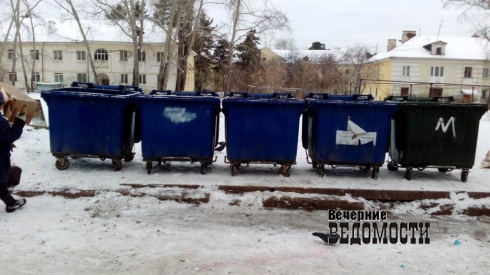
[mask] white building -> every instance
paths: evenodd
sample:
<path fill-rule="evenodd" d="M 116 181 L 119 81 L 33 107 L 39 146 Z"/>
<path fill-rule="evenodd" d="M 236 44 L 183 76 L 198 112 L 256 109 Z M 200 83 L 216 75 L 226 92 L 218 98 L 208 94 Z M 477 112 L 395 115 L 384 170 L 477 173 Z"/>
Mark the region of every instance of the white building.
<path fill-rule="evenodd" d="M 4 53 L 0 69 L 5 72 L 3 80 L 10 82 L 13 76 L 17 78 L 16 87 L 24 88 L 25 84 L 21 61 L 23 57 L 29 81 L 31 77 L 31 73 L 34 63 L 34 82 L 61 82 L 68 86 L 73 81 L 89 82 L 93 81 L 93 74 L 87 56 L 87 50 L 83 43 L 82 36 L 75 20 L 51 20 L 46 23 L 35 21 L 35 43 L 33 43 L 32 31 L 28 27 L 22 28 L 22 56 L 18 45 L 14 55 L 13 44 L 15 28 L 12 29 L 6 44 L 2 45 L 8 26 L 2 24 L 0 36 L 0 47 L 4 47 Z M 97 76 L 100 84 L 111 85 L 132 85 L 133 65 L 133 46 L 131 38 L 124 34 L 119 27 L 107 20 L 83 20 L 82 25 L 86 32 L 89 46 L 95 64 Z M 143 46 L 140 53 L 139 72 L 139 85 L 144 91 L 156 90 L 160 65 L 160 60 L 163 56 L 165 36 L 165 32 L 159 28 L 148 25 L 144 27 Z M 171 54 L 167 90 L 175 90 L 177 73 L 176 58 L 176 47 L 174 47 Z M 189 91 L 194 90 L 194 54 L 188 58 L 188 72 L 185 90 Z M 12 59 L 17 57 L 15 73 L 12 73 Z M 30 19 L 25 19 L 25 24 Z"/>

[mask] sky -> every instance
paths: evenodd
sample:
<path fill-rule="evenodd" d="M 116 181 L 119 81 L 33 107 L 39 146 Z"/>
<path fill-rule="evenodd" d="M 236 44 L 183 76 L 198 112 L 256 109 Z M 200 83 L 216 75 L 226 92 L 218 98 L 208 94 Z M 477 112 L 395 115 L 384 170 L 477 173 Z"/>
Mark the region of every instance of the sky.
<path fill-rule="evenodd" d="M 286 14 L 289 18 L 291 29 L 290 33 L 284 32 L 276 33 L 275 38 L 281 37 L 293 39 L 298 49 L 307 49 L 313 42 L 318 41 L 325 44 L 327 48 L 342 47 L 342 48 L 354 46 L 359 43 L 374 48 L 378 47 L 378 52 L 385 51 L 388 39 L 392 38 L 400 40 L 403 30 L 412 30 L 427 36 L 437 36 L 442 19 L 442 25 L 439 36 L 471 36 L 475 30 L 469 22 L 464 22 L 458 18 L 462 12 L 461 8 L 452 7 L 444 8 L 442 0 L 412 0 L 406 1 L 384 0 L 271 0 L 274 6 Z M 208 6 L 207 12 L 217 22 L 221 19 L 226 19 L 225 13 L 217 8 Z M 261 45 L 274 49 L 274 37 L 261 37 Z"/>

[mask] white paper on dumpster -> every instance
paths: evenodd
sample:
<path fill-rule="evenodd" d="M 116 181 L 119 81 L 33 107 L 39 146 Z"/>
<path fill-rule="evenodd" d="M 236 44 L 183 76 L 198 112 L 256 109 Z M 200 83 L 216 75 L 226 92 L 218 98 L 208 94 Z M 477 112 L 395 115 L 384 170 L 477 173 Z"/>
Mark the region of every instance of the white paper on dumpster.
<path fill-rule="evenodd" d="M 368 132 L 363 129 L 349 119 L 348 120 L 347 127 L 347 131 L 342 131 L 338 130 L 336 133 L 336 145 L 351 145 L 358 146 L 359 144 L 363 145 L 372 142 L 375 147 L 376 143 L 377 132 Z"/>

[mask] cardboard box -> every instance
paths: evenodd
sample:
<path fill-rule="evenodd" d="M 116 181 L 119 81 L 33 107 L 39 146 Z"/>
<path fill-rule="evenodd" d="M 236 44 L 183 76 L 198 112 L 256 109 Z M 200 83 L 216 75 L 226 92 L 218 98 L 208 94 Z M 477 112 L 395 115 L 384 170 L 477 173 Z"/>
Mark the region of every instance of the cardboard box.
<path fill-rule="evenodd" d="M 27 112 L 26 120 L 26 124 L 29 124 L 34 116 L 39 103 L 35 100 L 30 97 L 25 93 L 19 90 L 19 89 L 12 85 L 4 82 L 0 82 L 0 89 L 6 92 L 9 97 L 9 101 L 4 107 L 3 113 L 5 117 L 10 121 L 8 122 L 13 122 L 16 116 L 23 111 Z"/>

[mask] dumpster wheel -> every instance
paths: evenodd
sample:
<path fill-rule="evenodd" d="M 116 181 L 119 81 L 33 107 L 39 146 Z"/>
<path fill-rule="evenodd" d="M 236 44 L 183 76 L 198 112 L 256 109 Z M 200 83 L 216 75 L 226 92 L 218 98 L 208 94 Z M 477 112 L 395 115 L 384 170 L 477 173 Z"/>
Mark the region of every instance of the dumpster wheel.
<path fill-rule="evenodd" d="M 408 180 L 409 181 L 413 180 L 412 179 L 412 168 L 407 168 L 405 171 L 404 178 Z"/>
<path fill-rule="evenodd" d="M 62 158 L 57 158 L 55 165 L 58 170 L 64 170 L 68 169 L 70 163 L 69 163 L 68 159 Z"/>
<path fill-rule="evenodd" d="M 398 169 L 398 167 L 396 163 L 388 162 L 387 167 L 389 171 L 397 171 Z"/>
<path fill-rule="evenodd" d="M 121 171 L 122 169 L 122 161 L 119 159 L 113 159 L 112 161 L 112 165 L 114 169 L 114 171 Z"/>
<path fill-rule="evenodd" d="M 208 165 L 206 164 L 201 164 L 201 174 L 204 174 L 202 175 L 206 174 L 206 170 Z"/>
<path fill-rule="evenodd" d="M 315 169 L 317 169 L 318 165 L 318 163 L 317 162 L 313 162 L 312 164 L 312 168 Z"/>
<path fill-rule="evenodd" d="M 379 171 L 379 167 L 373 167 L 371 173 L 371 175 L 372 179 L 376 180 L 378 179 Z"/>
<path fill-rule="evenodd" d="M 291 165 L 281 165 L 280 170 L 279 168 L 279 172 L 282 176 L 286 177 L 290 177 L 291 173 Z"/>
<path fill-rule="evenodd" d="M 231 165 L 230 168 L 231 172 L 231 176 L 235 176 L 237 173 L 237 169 L 239 165 Z"/>
<path fill-rule="evenodd" d="M 320 177 L 324 177 L 325 173 L 325 167 L 324 165 L 320 165 L 319 167 L 318 165 L 318 172 L 320 176 Z"/>
<path fill-rule="evenodd" d="M 468 170 L 463 170 L 461 173 L 461 181 L 463 182 L 467 182 L 468 178 L 469 172 Z"/>
<path fill-rule="evenodd" d="M 135 153 L 130 153 L 130 154 L 124 157 L 124 161 L 126 162 L 130 162 L 134 160 Z"/>
<path fill-rule="evenodd" d="M 146 165 L 146 169 L 148 174 L 151 174 L 152 168 L 152 162 L 147 162 Z"/>

